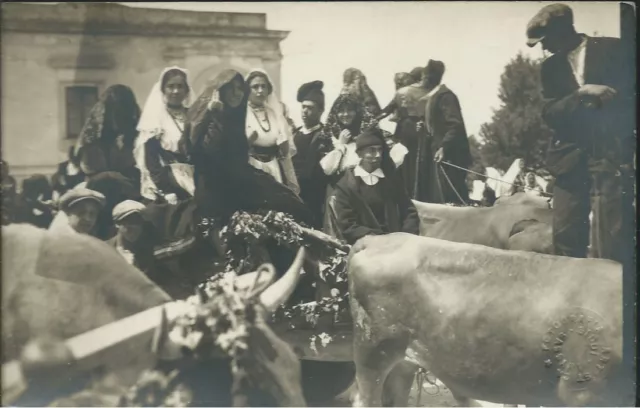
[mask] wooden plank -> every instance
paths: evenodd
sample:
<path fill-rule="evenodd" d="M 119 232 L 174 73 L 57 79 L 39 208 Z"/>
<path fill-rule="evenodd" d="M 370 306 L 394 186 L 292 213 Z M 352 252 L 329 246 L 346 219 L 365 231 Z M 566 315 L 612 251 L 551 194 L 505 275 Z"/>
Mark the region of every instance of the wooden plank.
<path fill-rule="evenodd" d="M 151 346 L 154 335 L 161 323 L 164 311 L 168 325 L 174 322 L 184 309 L 184 302 L 170 302 L 108 324 L 66 340 L 65 344 L 74 358 L 73 373 L 80 373 L 104 366 L 114 366 L 139 357 L 141 350 L 148 350 L 148 354 L 151 355 Z M 2 386 L 3 404 L 9 404 L 21 395 L 27 389 L 28 385 L 20 361 L 14 360 L 2 365 Z"/>

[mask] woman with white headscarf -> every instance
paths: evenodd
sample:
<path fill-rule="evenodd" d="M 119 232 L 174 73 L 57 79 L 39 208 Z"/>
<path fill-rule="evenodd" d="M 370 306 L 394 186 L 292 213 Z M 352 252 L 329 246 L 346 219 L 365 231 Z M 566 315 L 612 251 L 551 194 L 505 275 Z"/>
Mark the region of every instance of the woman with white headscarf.
<path fill-rule="evenodd" d="M 298 195 L 299 187 L 291 158 L 296 152 L 293 136 L 288 119 L 285 105 L 280 102 L 274 91 L 273 82 L 265 71 L 261 69 L 254 69 L 246 76 L 246 83 L 248 87 L 248 101 L 246 121 L 246 134 L 250 147 L 249 163 L 254 167 L 271 175 L 279 182 L 290 188 Z"/>
<path fill-rule="evenodd" d="M 183 69 L 175 66 L 163 69 L 158 81 L 153 87 L 147 99 L 137 128 L 139 135 L 136 141 L 135 154 L 136 163 L 141 173 L 141 193 L 143 197 L 155 202 L 164 202 L 175 203 L 193 196 L 194 189 L 193 174 L 193 167 L 187 164 L 187 157 L 179 150 L 179 142 L 183 133 L 187 110 L 192 92 L 188 82 L 188 72 Z"/>

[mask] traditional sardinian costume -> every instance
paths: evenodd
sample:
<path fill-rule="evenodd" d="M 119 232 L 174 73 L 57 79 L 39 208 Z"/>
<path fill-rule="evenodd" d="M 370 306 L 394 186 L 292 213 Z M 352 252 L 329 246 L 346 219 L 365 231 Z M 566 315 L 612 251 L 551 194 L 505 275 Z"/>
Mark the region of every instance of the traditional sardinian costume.
<path fill-rule="evenodd" d="M 314 217 L 297 194 L 269 174 L 252 166 L 249 162 L 249 144 L 246 134 L 247 100 L 243 100 L 238 107 L 229 106 L 220 98 L 222 88 L 234 81 L 238 81 L 245 87 L 243 76 L 234 70 L 225 70 L 212 80 L 189 110 L 182 146 L 189 155 L 195 166 L 195 196 L 200 216 L 213 220 L 214 228 L 218 229 L 228 224 L 231 216 L 237 211 L 256 212 L 260 210 L 272 210 L 287 213 L 299 222 L 311 225 Z M 272 242 L 267 245 L 272 260 L 278 271 L 284 271 L 293 259 L 294 254 Z M 222 102 L 220 106 L 209 106 L 212 99 Z"/>
<path fill-rule="evenodd" d="M 393 139 L 394 143 L 401 143 L 408 150 L 401 167 L 405 186 L 410 198 L 420 201 L 427 201 L 427 184 L 430 168 L 427 164 L 431 154 L 430 147 L 425 130 L 417 130 L 417 123 L 423 121 L 426 102 L 423 98 L 429 93 L 419 82 L 399 89 L 393 97 L 399 109 L 399 117 Z"/>
<path fill-rule="evenodd" d="M 334 236 L 338 236 L 336 220 L 331 205 L 334 187 L 348 169 L 353 168 L 359 164 L 360 159 L 356 152 L 356 138 L 366 129 L 375 125 L 373 116 L 365 109 L 363 104 L 349 94 L 341 94 L 333 104 L 327 118 L 326 131 L 331 137 L 333 149 L 319 162 L 328 178 L 323 228 L 325 232 Z M 338 112 L 345 107 L 355 110 L 355 117 L 349 125 L 342 124 L 338 119 Z M 349 129 L 352 136 L 351 141 L 346 144 L 340 143 L 339 136 L 344 129 Z"/>
<path fill-rule="evenodd" d="M 287 119 L 287 111 L 275 93 L 273 82 L 267 73 L 261 69 L 253 69 L 246 77 L 247 86 L 255 76 L 264 76 L 270 85 L 270 92 L 263 106 L 255 106 L 248 102 L 246 121 L 246 137 L 250 138 L 253 133 L 257 134 L 257 138 L 249 144 L 249 162 L 252 166 L 269 174 L 277 181 L 285 185 L 298 195 L 300 189 L 291 158 L 297 154 L 291 127 Z M 288 152 L 283 155 L 280 148 L 284 144 L 288 144 Z"/>
<path fill-rule="evenodd" d="M 395 88 L 397 92 L 400 89 L 410 85 L 414 82 L 413 78 L 410 73 L 401 72 L 395 74 L 394 78 Z M 387 116 L 393 114 L 389 121 L 398 122 L 400 113 L 399 111 L 399 104 L 398 106 L 395 96 L 386 107 L 381 111 L 381 115 Z"/>
<path fill-rule="evenodd" d="M 141 174 L 141 195 L 149 200 L 162 202 L 164 197 L 169 194 L 175 194 L 180 201 L 192 197 L 194 188 L 192 167 L 187 164 L 187 157 L 179 150 L 179 142 L 184 131 L 186 111 L 192 92 L 190 86 L 188 95 L 183 103 L 184 115 L 168 112 L 162 88 L 162 79 L 169 70 L 180 70 L 188 77 L 188 71 L 178 67 L 168 67 L 163 70 L 147 99 L 138 126 L 139 135 L 136 142 L 135 153 L 136 162 Z"/>
<path fill-rule="evenodd" d="M 320 122 L 309 129 L 304 125 L 296 129 L 294 136 L 297 153 L 293 158 L 293 163 L 300 186 L 300 196 L 305 203 L 312 211 L 314 215 L 314 228 L 322 229 L 328 179 L 320 164 L 321 159 L 334 148 L 330 137 L 325 131 L 324 125 Z M 299 88 L 297 98 L 298 102 L 311 101 L 317 104 L 320 108 L 324 110 L 325 100 L 322 81 L 314 81 L 303 85 Z"/>
<path fill-rule="evenodd" d="M 353 68 L 347 68 L 343 75 L 343 87 L 340 94 L 349 94 L 356 98 L 363 106 L 366 111 L 373 117 L 378 116 L 381 112 L 381 108 L 376 96 L 367 83 L 365 75 L 359 69 Z"/>
<path fill-rule="evenodd" d="M 73 162 L 77 160 L 80 165 L 81 173 L 91 176 L 103 172 L 117 172 L 130 179 L 137 184 L 139 177 L 139 173 L 135 167 L 135 161 L 133 155 L 134 142 L 137 135 L 136 126 L 140 117 L 140 111 L 133 93 L 129 87 L 122 85 L 113 85 L 104 92 L 100 99 L 92 109 L 75 145 L 74 153 L 75 159 L 69 161 L 62 170 L 71 179 L 65 185 L 66 189 L 74 187 L 79 176 Z"/>
<path fill-rule="evenodd" d="M 220 226 L 224 226 L 235 211 L 244 211 L 273 210 L 288 213 L 298 221 L 310 224 L 312 218 L 310 212 L 299 197 L 290 189 L 265 172 L 256 168 L 249 163 L 249 144 L 246 134 L 247 103 L 245 99 L 238 108 L 224 105 L 220 108 L 209 109 L 208 105 L 214 97 L 219 99 L 220 90 L 235 79 L 240 80 L 244 87 L 244 79 L 237 71 L 227 70 L 217 76 L 206 88 L 190 108 L 182 144 L 195 166 L 195 178 L 196 184 L 195 197 L 201 214 L 209 218 L 215 218 Z"/>
<path fill-rule="evenodd" d="M 357 145 L 358 149 L 363 149 L 369 146 L 381 146 L 383 150 L 381 167 L 370 173 L 359 165 L 352 169 L 348 169 L 343 177 L 336 186 L 335 193 L 335 209 L 339 231 L 339 236 L 350 244 L 354 244 L 358 240 L 367 235 L 378 235 L 396 232 L 419 233 L 419 219 L 414 205 L 404 189 L 400 179 L 400 174 L 396 169 L 390 157 L 389 150 L 380 131 L 374 128 L 366 131 L 358 138 Z"/>

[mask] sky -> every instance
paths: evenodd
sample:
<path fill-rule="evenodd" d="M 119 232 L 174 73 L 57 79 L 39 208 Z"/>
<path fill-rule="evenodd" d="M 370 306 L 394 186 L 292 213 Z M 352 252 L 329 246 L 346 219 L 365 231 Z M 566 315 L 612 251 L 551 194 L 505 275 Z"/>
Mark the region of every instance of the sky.
<path fill-rule="evenodd" d="M 270 2 L 256 3 L 211 2 L 121 3 L 134 7 L 168 8 L 189 10 L 266 13 L 268 29 L 290 31 L 289 36 L 280 43 L 283 55 L 281 74 L 281 100 L 287 104 L 294 120 L 300 124 L 300 107 L 296 100 L 297 89 L 302 83 L 314 80 L 323 80 L 328 110 L 342 87 L 342 74 L 346 68 L 355 67 L 363 71 L 383 107 L 390 101 L 394 93 L 393 77 L 396 72 L 407 72 L 416 66 L 425 66 L 429 59 L 438 59 L 447 64 L 443 82 L 459 96 L 468 134 L 478 134 L 481 125 L 491 120 L 493 110 L 499 107 L 498 90 L 500 78 L 506 64 L 520 52 L 533 58 L 543 57 L 541 47 L 530 48 L 526 46 L 526 25 L 536 12 L 549 2 L 459 2 L 417 1 L 413 2 Z M 573 9 L 576 30 L 591 35 L 619 37 L 619 2 L 564 2 Z M 382 123 L 383 129 L 392 130 L 389 123 Z"/>

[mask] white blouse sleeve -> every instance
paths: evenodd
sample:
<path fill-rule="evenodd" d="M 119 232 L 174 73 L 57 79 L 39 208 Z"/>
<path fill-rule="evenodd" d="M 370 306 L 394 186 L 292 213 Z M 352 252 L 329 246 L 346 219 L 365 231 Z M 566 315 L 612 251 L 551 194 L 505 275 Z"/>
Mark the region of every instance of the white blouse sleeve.
<path fill-rule="evenodd" d="M 339 170 L 340 164 L 344 155 L 346 151 L 346 145 L 332 138 L 334 149 L 330 152 L 320 161 L 320 165 L 326 175 L 330 175 L 334 174 Z"/>

